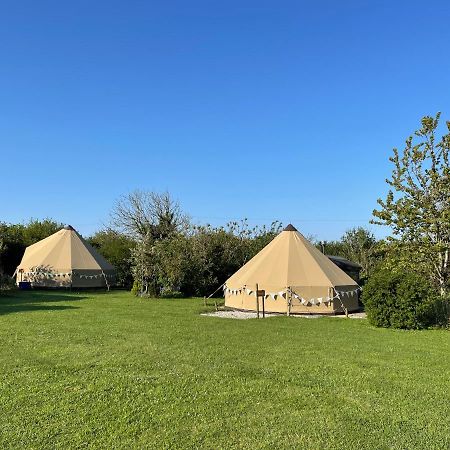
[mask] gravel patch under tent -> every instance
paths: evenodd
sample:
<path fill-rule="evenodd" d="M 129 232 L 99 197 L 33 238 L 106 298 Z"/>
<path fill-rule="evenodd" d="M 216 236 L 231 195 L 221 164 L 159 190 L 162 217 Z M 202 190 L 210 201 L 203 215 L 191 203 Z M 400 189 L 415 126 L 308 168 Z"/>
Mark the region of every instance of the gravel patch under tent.
<path fill-rule="evenodd" d="M 201 316 L 206 316 L 223 318 L 234 319 L 242 320 L 253 319 L 257 318 L 257 312 L 234 310 L 220 310 L 215 312 L 207 313 L 202 313 Z M 335 315 L 307 314 L 291 314 L 290 318 L 291 317 L 303 318 L 310 319 L 317 319 L 322 317 L 326 317 L 345 318 L 345 314 Z M 352 319 L 366 319 L 366 313 L 362 312 L 357 312 L 355 313 L 349 313 L 348 317 Z M 269 313 L 265 313 L 266 318 L 281 316 L 283 316 L 286 314 L 274 313 Z M 260 313 L 260 318 L 262 318 L 262 313 Z"/>

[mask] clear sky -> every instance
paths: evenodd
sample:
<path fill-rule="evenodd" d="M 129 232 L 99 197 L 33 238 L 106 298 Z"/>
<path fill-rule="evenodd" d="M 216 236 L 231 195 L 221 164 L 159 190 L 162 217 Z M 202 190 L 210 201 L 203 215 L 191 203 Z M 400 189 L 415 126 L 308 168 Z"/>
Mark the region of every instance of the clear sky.
<path fill-rule="evenodd" d="M 0 0 L 0 220 L 14 223 L 47 216 L 72 225 L 87 235 L 105 224 L 115 199 L 134 189 L 169 190 L 196 222 L 222 224 L 230 219 L 249 218 L 251 223 L 292 222 L 305 234 L 313 234 L 322 239 L 336 239 L 350 226 L 367 225 L 378 197 L 386 194 L 385 178 L 390 174 L 389 156 L 419 124 L 421 116 L 442 111 L 443 119 L 450 120 L 450 3 L 446 1 L 225 1 L 121 1 L 109 0 L 45 1 Z M 383 231 L 371 226 L 379 237 Z"/>

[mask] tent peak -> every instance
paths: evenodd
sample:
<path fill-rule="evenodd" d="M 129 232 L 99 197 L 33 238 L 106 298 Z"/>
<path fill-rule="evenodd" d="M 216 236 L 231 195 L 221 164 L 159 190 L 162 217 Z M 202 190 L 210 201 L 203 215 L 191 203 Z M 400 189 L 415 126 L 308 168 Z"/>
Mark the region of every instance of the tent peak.
<path fill-rule="evenodd" d="M 292 224 L 288 224 L 283 231 L 298 231 Z"/>
<path fill-rule="evenodd" d="M 68 224 L 69 225 L 67 225 L 63 228 L 66 230 L 76 231 L 75 230 L 72 226 Z"/>

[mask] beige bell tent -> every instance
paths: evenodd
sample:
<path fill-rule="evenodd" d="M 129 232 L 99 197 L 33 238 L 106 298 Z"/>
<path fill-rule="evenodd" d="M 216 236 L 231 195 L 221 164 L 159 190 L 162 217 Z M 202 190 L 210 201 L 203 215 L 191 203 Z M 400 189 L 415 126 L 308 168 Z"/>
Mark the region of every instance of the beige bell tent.
<path fill-rule="evenodd" d="M 31 282 L 31 286 L 42 287 L 109 287 L 115 283 L 115 268 L 88 243 L 69 225 L 50 236 L 26 248 L 22 261 L 16 270 L 16 277 L 17 283 L 24 281 Z"/>
<path fill-rule="evenodd" d="M 224 289 L 226 306 L 237 309 L 250 310 L 262 309 L 262 297 L 256 297 L 256 288 L 260 290 L 259 294 L 264 294 L 264 307 L 266 312 L 293 313 L 329 313 L 346 312 L 358 309 L 358 285 L 352 278 L 345 273 L 317 249 L 290 224 L 280 234 L 225 282 Z"/>

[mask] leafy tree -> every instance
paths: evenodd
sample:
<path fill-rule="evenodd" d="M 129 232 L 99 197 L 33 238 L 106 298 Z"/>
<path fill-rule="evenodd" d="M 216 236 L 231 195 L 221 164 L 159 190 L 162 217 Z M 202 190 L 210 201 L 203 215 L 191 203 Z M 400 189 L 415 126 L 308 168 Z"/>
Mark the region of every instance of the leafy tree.
<path fill-rule="evenodd" d="M 216 228 L 209 225 L 201 226 L 192 226 L 188 229 L 174 234 L 167 238 L 137 246 L 134 256 L 135 280 L 146 294 L 155 295 L 165 295 L 169 293 L 182 293 L 187 296 L 196 295 L 208 295 L 213 291 L 276 236 L 282 225 L 275 221 L 270 227 L 249 227 L 247 220 L 239 222 L 231 222 L 224 227 Z"/>
<path fill-rule="evenodd" d="M 41 220 L 35 219 L 31 219 L 23 228 L 23 239 L 25 246 L 29 246 L 55 233 L 63 228 L 64 224 L 53 220 L 48 218 Z"/>
<path fill-rule="evenodd" d="M 370 231 L 363 227 L 357 227 L 346 231 L 342 237 L 341 242 L 343 249 L 343 256 L 348 259 L 359 264 L 362 268 L 361 276 L 366 277 L 370 274 L 377 261 L 376 253 L 377 241 L 373 234 Z"/>
<path fill-rule="evenodd" d="M 47 237 L 62 228 L 64 225 L 48 218 L 43 220 L 31 219 L 27 224 L 14 224 L 0 223 L 0 240 L 3 243 L 2 250 L 0 250 L 0 266 L 6 274 L 12 275 L 20 262 L 26 247 L 31 245 Z"/>
<path fill-rule="evenodd" d="M 2 248 L 0 252 L 0 266 L 5 274 L 12 275 L 20 261 L 26 246 L 24 242 L 23 231 L 23 225 L 13 225 L 5 223 L 0 223 L 0 239 L 2 242 Z"/>
<path fill-rule="evenodd" d="M 1 233 L 0 235 L 0 275 L 3 274 L 3 270 L 2 263 L 1 255 L 2 255 L 6 248 L 5 241 L 4 242 L 4 237 Z M 0 226 L 1 228 L 1 224 Z"/>
<path fill-rule="evenodd" d="M 342 237 L 336 241 L 325 241 L 315 242 L 316 247 L 326 255 L 335 256 L 340 256 L 358 264 L 362 267 L 361 278 L 367 278 L 379 260 L 378 244 L 376 239 L 373 234 L 367 229 L 363 227 L 356 227 L 346 231 Z"/>
<path fill-rule="evenodd" d="M 132 284 L 133 280 L 131 262 L 132 251 L 135 245 L 135 241 L 127 236 L 114 230 L 106 229 L 97 232 L 86 240 L 103 255 L 109 262 L 115 266 L 116 270 L 116 279 L 119 286 L 130 288 Z"/>
<path fill-rule="evenodd" d="M 449 163 L 450 133 L 443 134 L 438 141 L 436 134 L 440 117 L 439 112 L 435 118 L 427 116 L 423 118 L 421 128 L 406 140 L 406 146 L 400 154 L 396 148 L 390 160 L 394 166 L 391 178 L 386 180 L 390 188 L 385 200 L 378 199 L 379 209 L 373 211 L 375 224 L 386 225 L 392 228 L 394 236 L 390 238 L 392 244 L 390 249 L 396 251 L 406 249 L 418 257 L 410 259 L 412 265 L 417 267 L 418 261 L 428 261 L 429 270 L 428 274 L 440 289 L 441 295 L 445 295 L 449 283 L 450 221 L 450 168 Z M 450 122 L 447 122 L 447 127 L 450 132 Z"/>
<path fill-rule="evenodd" d="M 168 192 L 158 193 L 157 192 L 136 190 L 120 198 L 114 206 L 111 215 L 112 228 L 136 241 L 131 253 L 131 260 L 134 279 L 138 286 L 138 290 L 142 293 L 154 295 L 158 293 L 158 271 L 155 265 L 156 257 L 155 246 L 158 241 L 165 240 L 185 231 L 189 225 L 189 219 L 182 211 L 178 202 L 174 200 Z"/>
<path fill-rule="evenodd" d="M 317 248 L 323 253 L 326 255 L 335 256 L 343 256 L 341 257 L 347 258 L 343 243 L 340 241 L 335 241 L 315 241 L 314 243 L 316 247 Z"/>

